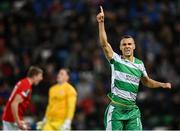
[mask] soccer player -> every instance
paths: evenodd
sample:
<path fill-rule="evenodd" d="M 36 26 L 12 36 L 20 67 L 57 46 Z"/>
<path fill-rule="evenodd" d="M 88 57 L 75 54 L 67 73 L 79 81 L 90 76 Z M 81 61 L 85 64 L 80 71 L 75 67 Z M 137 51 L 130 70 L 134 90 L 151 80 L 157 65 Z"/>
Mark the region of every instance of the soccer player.
<path fill-rule="evenodd" d="M 100 12 L 97 16 L 97 20 L 99 27 L 99 37 L 102 49 L 111 66 L 112 75 L 111 78 L 111 91 L 108 95 L 109 99 L 110 97 L 111 102 L 107 108 L 105 113 L 104 122 L 106 130 L 142 130 L 140 111 L 136 104 L 136 99 L 138 91 L 139 83 L 141 81 L 143 85 L 144 85 L 150 88 L 159 88 L 159 87 L 171 89 L 171 84 L 169 83 L 164 83 L 153 80 L 149 78 L 146 72 L 144 65 L 142 61 L 134 57 L 134 53 L 135 45 L 134 39 L 130 36 L 125 36 L 121 39 L 119 47 L 122 53 L 122 55 L 120 55 L 114 52 L 112 48 L 107 39 L 107 36 L 105 31 L 104 22 L 104 14 L 102 6 L 100 6 L 101 11 Z"/>
<path fill-rule="evenodd" d="M 27 73 L 27 77 L 19 81 L 15 86 L 10 96 L 6 105 L 2 116 L 3 124 L 3 130 L 26 130 L 30 129 L 28 125 L 23 119 L 24 112 L 28 109 L 30 103 L 32 91 L 32 85 L 37 85 L 43 78 L 43 70 L 38 67 L 32 66 L 31 66 L 28 71 Z"/>
<path fill-rule="evenodd" d="M 60 69 L 58 74 L 57 77 L 57 84 L 56 84 L 51 87 L 50 86 L 49 94 L 49 98 L 48 105 L 46 111 L 45 117 L 43 120 L 43 121 L 37 123 L 37 129 L 40 130 L 70 130 L 71 128 L 71 124 L 74 114 L 76 105 L 77 95 L 76 91 L 73 86 L 69 83 L 68 84 L 69 76 L 69 70 L 67 69 Z"/>

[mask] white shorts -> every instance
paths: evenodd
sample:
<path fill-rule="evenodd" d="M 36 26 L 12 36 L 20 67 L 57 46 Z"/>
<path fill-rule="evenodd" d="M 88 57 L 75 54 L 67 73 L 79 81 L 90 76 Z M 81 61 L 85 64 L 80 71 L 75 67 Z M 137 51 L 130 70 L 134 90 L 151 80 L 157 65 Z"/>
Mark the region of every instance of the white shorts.
<path fill-rule="evenodd" d="M 4 121 L 3 122 L 3 129 L 4 131 L 11 130 L 15 130 L 22 131 L 22 130 L 18 128 L 17 124 L 15 123 Z"/>

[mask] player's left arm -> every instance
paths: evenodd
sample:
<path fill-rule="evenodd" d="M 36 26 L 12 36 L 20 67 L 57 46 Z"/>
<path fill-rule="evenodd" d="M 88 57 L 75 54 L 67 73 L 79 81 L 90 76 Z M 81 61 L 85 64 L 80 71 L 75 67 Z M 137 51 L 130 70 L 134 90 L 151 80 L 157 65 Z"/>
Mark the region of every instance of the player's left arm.
<path fill-rule="evenodd" d="M 159 82 L 148 77 L 149 76 L 145 76 L 141 78 L 141 81 L 144 86 L 151 88 L 159 88 L 159 87 L 171 89 L 171 83 L 167 83 Z"/>
<path fill-rule="evenodd" d="M 72 87 L 71 86 L 68 90 L 67 101 L 67 115 L 63 125 L 62 124 L 61 130 L 70 130 L 71 128 L 71 124 L 75 111 L 76 108 L 77 94 L 74 88 Z"/>
<path fill-rule="evenodd" d="M 68 101 L 67 99 L 68 103 L 68 108 L 67 119 L 68 119 L 72 120 L 73 118 L 76 106 L 77 96 L 77 94 L 74 88 L 73 89 L 70 93 L 69 91 L 68 97 Z"/>

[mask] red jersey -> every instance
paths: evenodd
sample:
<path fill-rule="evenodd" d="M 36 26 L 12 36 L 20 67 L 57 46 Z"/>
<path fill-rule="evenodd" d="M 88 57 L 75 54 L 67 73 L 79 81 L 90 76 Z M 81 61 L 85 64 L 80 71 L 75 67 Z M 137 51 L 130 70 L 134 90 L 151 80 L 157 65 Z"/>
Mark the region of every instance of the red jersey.
<path fill-rule="evenodd" d="M 18 109 L 18 115 L 21 121 L 22 119 L 23 121 L 23 117 L 24 113 L 28 108 L 30 103 L 32 91 L 32 88 L 27 78 L 23 78 L 25 79 L 20 80 L 15 86 L 12 92 L 6 105 L 2 116 L 2 120 L 10 122 L 15 122 L 14 118 L 12 113 L 11 104 L 13 100 L 17 94 L 21 96 L 23 98 L 23 102 L 19 104 Z"/>

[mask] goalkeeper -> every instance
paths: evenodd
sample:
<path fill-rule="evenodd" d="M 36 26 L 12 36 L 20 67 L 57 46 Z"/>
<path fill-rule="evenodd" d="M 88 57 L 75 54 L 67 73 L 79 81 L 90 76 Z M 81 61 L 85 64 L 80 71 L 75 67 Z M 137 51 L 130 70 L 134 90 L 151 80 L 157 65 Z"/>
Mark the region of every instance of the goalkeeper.
<path fill-rule="evenodd" d="M 49 98 L 48 105 L 47 107 L 45 116 L 43 120 L 37 123 L 37 129 L 40 130 L 70 130 L 71 128 L 71 124 L 74 114 L 76 105 L 77 95 L 76 91 L 72 85 L 68 83 L 69 77 L 69 70 L 67 69 L 60 69 L 60 70 L 57 76 L 57 84 L 56 84 L 51 87 L 50 86 L 49 94 Z"/>

